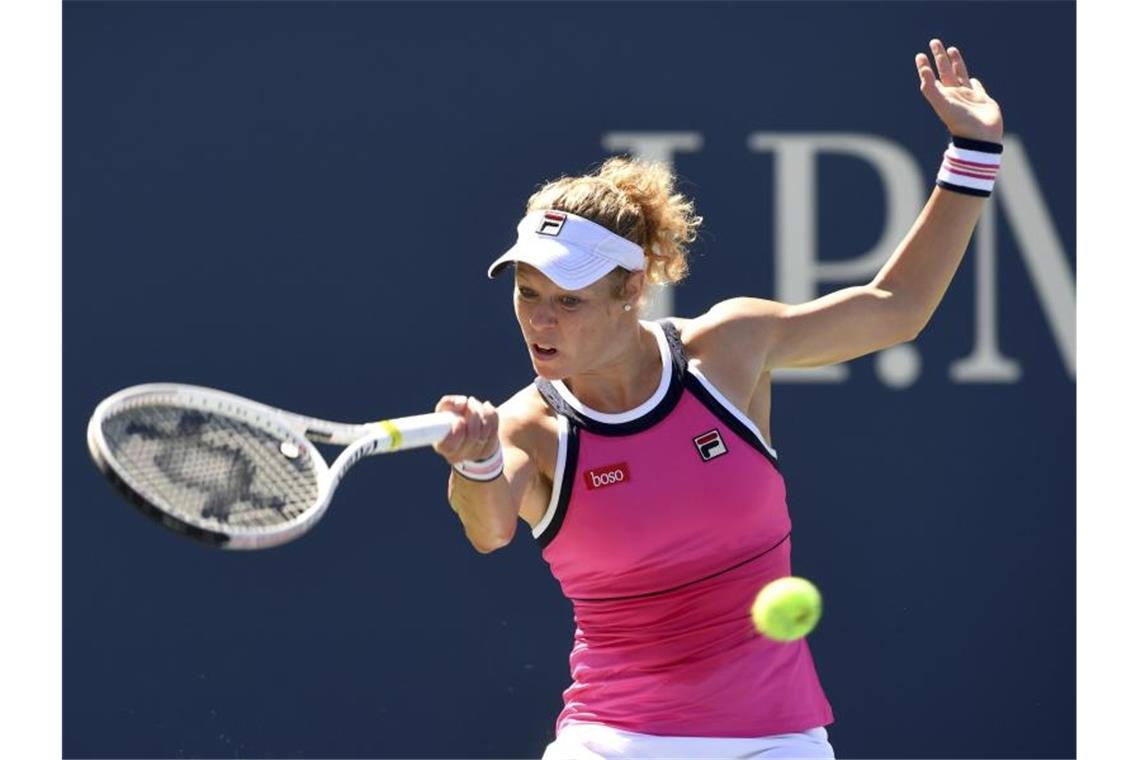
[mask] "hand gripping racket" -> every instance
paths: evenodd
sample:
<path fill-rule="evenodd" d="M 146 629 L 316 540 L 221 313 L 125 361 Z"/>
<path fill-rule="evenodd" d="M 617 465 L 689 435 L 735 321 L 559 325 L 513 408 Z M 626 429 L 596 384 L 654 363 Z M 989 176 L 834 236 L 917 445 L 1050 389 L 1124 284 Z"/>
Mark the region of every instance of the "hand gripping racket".
<path fill-rule="evenodd" d="M 262 549 L 295 539 L 311 528 L 324 513 L 339 482 L 353 465 L 366 456 L 431 445 L 446 437 L 456 416 L 446 412 L 405 417 L 365 424 L 337 423 L 290 413 L 239 396 L 207 388 L 180 384 L 146 384 L 123 389 L 99 403 L 86 430 L 90 452 L 101 472 L 146 514 L 172 529 L 216 546 L 234 549 Z M 312 442 L 346 446 L 330 467 Z"/>

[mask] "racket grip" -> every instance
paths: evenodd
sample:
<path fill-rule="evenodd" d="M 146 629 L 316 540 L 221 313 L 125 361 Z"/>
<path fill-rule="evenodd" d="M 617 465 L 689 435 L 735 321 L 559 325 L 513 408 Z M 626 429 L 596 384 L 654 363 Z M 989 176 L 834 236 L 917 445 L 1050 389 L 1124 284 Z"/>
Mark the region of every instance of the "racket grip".
<path fill-rule="evenodd" d="M 450 412 L 437 412 L 380 421 L 372 425 L 386 431 L 390 437 L 389 451 L 393 451 L 430 446 L 438 442 L 447 436 L 458 416 Z"/>

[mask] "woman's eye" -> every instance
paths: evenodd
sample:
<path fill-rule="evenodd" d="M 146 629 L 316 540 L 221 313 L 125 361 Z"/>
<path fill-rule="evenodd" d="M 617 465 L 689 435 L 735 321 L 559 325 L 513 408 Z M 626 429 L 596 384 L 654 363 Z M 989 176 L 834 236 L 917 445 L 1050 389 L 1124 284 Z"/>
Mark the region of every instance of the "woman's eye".
<path fill-rule="evenodd" d="M 579 305 L 582 302 L 579 298 L 571 296 L 565 296 L 559 299 L 563 306 L 569 308 L 573 308 Z"/>
<path fill-rule="evenodd" d="M 535 297 L 535 292 L 529 288 L 523 287 L 518 288 L 518 293 L 521 298 L 529 300 Z"/>

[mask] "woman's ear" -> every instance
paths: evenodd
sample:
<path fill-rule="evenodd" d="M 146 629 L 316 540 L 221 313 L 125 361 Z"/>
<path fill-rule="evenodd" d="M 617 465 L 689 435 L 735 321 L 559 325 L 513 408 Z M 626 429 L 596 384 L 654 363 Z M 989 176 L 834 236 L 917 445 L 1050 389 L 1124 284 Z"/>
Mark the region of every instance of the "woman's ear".
<path fill-rule="evenodd" d="M 623 295 L 623 299 L 626 303 L 635 304 L 639 302 L 645 294 L 646 278 L 644 271 L 632 271 L 626 280 Z"/>

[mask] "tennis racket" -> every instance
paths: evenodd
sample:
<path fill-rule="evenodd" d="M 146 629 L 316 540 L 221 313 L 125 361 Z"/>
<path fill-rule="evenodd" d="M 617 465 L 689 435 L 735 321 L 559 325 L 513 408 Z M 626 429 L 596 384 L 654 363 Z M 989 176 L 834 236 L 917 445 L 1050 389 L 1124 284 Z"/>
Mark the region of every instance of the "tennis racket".
<path fill-rule="evenodd" d="M 95 410 L 86 430 L 90 452 L 101 472 L 140 509 L 169 528 L 212 545 L 230 549 L 261 549 L 291 541 L 311 529 L 327 508 L 337 486 L 351 467 L 366 456 L 431 445 L 446 437 L 456 416 L 447 412 L 418 415 L 364 424 L 338 423 L 295 414 L 214 389 L 182 384 L 148 384 L 125 388 L 102 401 Z M 346 446 L 330 467 L 313 442 Z"/>

